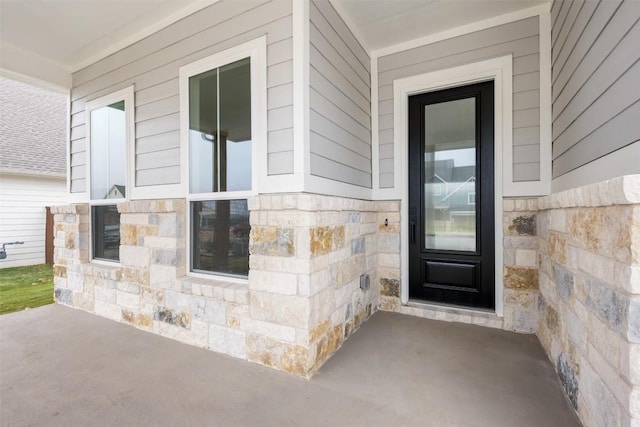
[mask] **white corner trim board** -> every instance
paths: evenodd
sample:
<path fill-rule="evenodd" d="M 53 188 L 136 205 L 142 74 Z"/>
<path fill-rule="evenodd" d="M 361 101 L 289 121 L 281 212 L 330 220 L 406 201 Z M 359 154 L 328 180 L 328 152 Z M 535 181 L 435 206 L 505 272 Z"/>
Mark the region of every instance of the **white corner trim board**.
<path fill-rule="evenodd" d="M 408 172 L 407 144 L 408 136 L 408 96 L 415 94 L 486 81 L 494 81 L 494 145 L 495 213 L 495 311 L 498 316 L 503 316 L 503 279 L 502 275 L 503 261 L 502 201 L 505 184 L 512 181 L 512 55 L 501 57 L 396 80 L 393 84 L 394 102 L 394 171 L 406 171 L 396 175 L 396 187 L 393 192 L 401 202 L 401 300 L 403 304 L 408 304 L 408 245 L 406 240 L 408 235 Z"/>

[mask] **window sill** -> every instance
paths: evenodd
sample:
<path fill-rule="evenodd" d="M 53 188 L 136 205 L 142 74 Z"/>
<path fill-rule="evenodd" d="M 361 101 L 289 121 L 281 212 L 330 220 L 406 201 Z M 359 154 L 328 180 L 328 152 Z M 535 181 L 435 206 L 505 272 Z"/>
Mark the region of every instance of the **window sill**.
<path fill-rule="evenodd" d="M 183 293 L 210 298 L 232 303 L 241 304 L 248 304 L 248 279 L 242 279 L 227 278 L 220 276 L 205 277 L 189 275 L 179 280 L 181 284 L 181 289 Z"/>

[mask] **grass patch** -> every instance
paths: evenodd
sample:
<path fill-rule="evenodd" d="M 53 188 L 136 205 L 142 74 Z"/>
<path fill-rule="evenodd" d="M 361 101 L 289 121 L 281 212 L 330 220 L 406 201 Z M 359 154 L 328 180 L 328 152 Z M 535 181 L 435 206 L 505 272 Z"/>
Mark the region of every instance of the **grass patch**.
<path fill-rule="evenodd" d="M 52 265 L 41 265 L 0 269 L 0 314 L 4 314 L 53 303 L 53 274 Z"/>

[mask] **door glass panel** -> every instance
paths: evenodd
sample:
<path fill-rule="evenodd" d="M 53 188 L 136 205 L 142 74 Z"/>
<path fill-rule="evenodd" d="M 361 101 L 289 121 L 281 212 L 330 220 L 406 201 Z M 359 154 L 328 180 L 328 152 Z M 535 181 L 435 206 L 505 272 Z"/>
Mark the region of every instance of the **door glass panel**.
<path fill-rule="evenodd" d="M 425 157 L 424 161 L 425 221 L 425 249 L 436 250 L 476 251 L 476 192 L 476 101 L 474 97 L 458 100 L 438 103 L 425 106 Z"/>

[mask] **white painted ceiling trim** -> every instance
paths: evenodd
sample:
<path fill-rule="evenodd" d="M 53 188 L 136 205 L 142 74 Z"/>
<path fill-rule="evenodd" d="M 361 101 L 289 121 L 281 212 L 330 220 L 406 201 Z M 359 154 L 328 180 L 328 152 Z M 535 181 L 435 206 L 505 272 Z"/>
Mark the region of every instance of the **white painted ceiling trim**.
<path fill-rule="evenodd" d="M 479 31 L 512 22 L 547 13 L 549 13 L 551 6 L 551 2 L 508 13 L 443 31 L 379 49 L 369 52 L 372 58 L 377 58 L 421 46 Z"/>
<path fill-rule="evenodd" d="M 342 19 L 345 23 L 356 39 L 367 53 L 370 55 L 371 54 L 371 50 L 366 42 L 364 37 L 358 29 L 351 18 L 345 10 L 343 4 L 339 1 L 333 0 L 329 0 L 329 2 L 334 8 L 338 14 Z"/>
<path fill-rule="evenodd" d="M 71 74 L 68 68 L 61 64 L 32 52 L 21 48 L 10 43 L 3 41 L 1 46 L 2 50 L 0 57 L 0 63 L 1 75 L 9 78 L 40 87 L 68 94 L 71 84 Z"/>
<path fill-rule="evenodd" d="M 84 60 L 72 65 L 70 71 L 73 73 L 90 65 L 135 43 L 180 20 L 196 12 L 220 1 L 221 0 L 201 0 L 189 4 L 183 8 L 163 18 L 144 28 L 131 36 L 124 39 L 87 58 Z"/>

